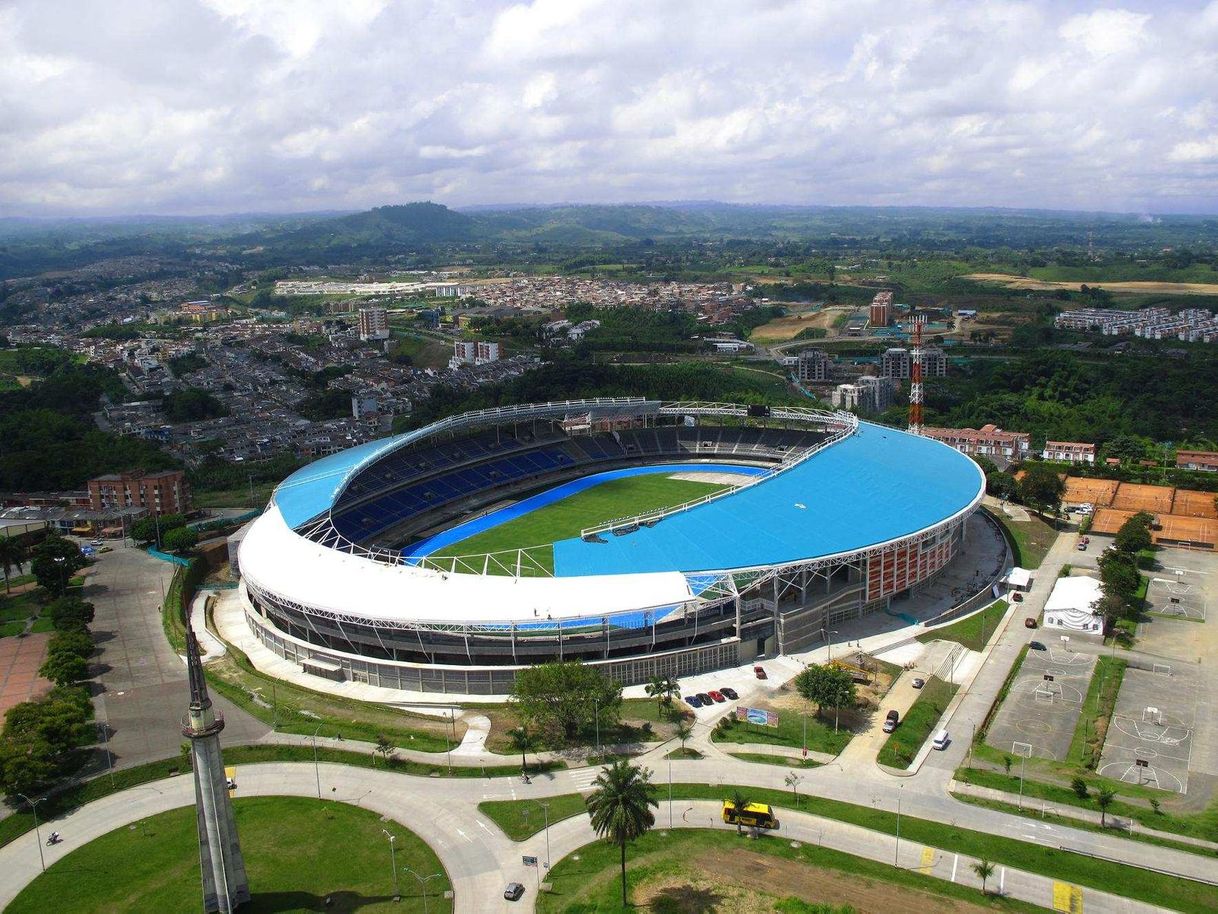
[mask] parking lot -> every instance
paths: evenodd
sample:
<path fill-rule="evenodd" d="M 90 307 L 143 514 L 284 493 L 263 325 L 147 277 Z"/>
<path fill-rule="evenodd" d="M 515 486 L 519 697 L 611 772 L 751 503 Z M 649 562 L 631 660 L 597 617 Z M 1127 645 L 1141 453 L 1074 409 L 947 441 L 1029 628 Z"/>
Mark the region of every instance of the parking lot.
<path fill-rule="evenodd" d="M 1016 757 L 1036 757 L 1055 760 L 1063 760 L 1069 749 L 1095 664 L 1095 656 L 1071 651 L 1064 644 L 1045 641 L 1046 651 L 1029 650 L 1007 696 L 990 726 L 987 743 Z"/>
<path fill-rule="evenodd" d="M 1196 665 L 1183 663 L 1158 663 L 1147 669 L 1131 667 L 1126 670 L 1113 717 L 1103 748 L 1098 773 L 1103 776 L 1183 794 L 1187 792 L 1190 760 L 1192 754 L 1198 681 Z"/>

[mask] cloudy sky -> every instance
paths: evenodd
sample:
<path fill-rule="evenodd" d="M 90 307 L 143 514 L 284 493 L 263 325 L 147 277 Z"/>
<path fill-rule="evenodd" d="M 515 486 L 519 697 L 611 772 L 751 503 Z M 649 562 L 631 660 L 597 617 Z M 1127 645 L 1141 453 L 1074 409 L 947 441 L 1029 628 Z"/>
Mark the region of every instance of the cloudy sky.
<path fill-rule="evenodd" d="M 351 208 L 427 198 L 454 205 L 524 202 L 618 202 L 707 199 L 737 202 L 1026 206 L 1156 212 L 1218 212 L 1218 2 L 1133 2 L 1115 6 L 1059 2 L 804 0 L 539 0 L 523 3 L 366 0 L 0 0 L 0 215 L 250 212 Z"/>

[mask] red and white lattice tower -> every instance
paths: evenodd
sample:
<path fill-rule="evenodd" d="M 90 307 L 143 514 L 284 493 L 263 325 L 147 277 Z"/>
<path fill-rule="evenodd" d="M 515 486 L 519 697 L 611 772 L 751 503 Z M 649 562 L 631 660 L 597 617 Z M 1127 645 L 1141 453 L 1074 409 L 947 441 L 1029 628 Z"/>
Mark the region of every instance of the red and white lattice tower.
<path fill-rule="evenodd" d="M 926 316 L 914 314 L 912 318 L 913 326 L 913 348 L 911 354 L 910 374 L 911 380 L 909 403 L 909 432 L 916 435 L 921 435 L 923 430 L 923 373 L 922 328 Z"/>

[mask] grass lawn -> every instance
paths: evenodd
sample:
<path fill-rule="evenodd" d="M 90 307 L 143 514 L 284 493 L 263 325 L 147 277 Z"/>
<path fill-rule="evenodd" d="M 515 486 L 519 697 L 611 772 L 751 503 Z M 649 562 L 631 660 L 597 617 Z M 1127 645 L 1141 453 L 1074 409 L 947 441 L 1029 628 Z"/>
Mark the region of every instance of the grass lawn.
<path fill-rule="evenodd" d="M 775 728 L 739 722 L 732 718 L 726 718 L 731 722 L 725 729 L 715 728 L 711 739 L 717 743 L 780 745 L 798 747 L 804 746 L 805 720 L 807 749 L 836 755 L 842 751 L 854 735 L 842 725 L 835 733 L 831 713 L 826 711 L 826 719 L 820 719 L 810 712 L 805 715 L 788 710 L 778 710 L 779 726 Z M 764 702 L 756 706 L 764 707 Z"/>
<path fill-rule="evenodd" d="M 901 838 L 1039 874 L 1177 910 L 1198 913 L 1218 910 L 1218 887 L 1167 876 L 1016 839 L 974 831 L 955 825 L 916 818 L 906 814 L 901 817 Z M 893 835 L 896 825 L 895 811 L 800 794 L 797 809 Z M 786 809 L 796 808 L 790 791 L 730 785 L 675 784 L 674 799 L 700 799 L 721 800 L 739 788 L 755 801 Z M 510 801 L 498 801 L 492 811 L 488 802 L 478 807 L 496 822 L 509 815 Z M 557 798 L 551 798 L 551 826 L 556 820 Z M 662 789 L 656 793 L 662 808 L 666 798 Z M 573 794 L 565 795 L 582 804 L 582 799 Z M 568 815 L 583 811 L 573 805 Z M 541 830 L 540 822 L 529 834 Z M 563 910 L 555 906 L 538 910 Z M 672 834 L 666 841 L 676 840 Z"/>
<path fill-rule="evenodd" d="M 254 485 L 252 494 L 249 486 L 241 487 L 229 490 L 221 490 L 198 492 L 192 492 L 192 500 L 196 508 L 228 509 L 239 508 L 248 508 L 252 510 L 264 507 L 268 502 L 276 483 L 260 483 Z"/>
<path fill-rule="evenodd" d="M 1080 764 L 1089 769 L 1097 767 L 1127 663 L 1124 659 L 1112 657 L 1098 657 L 1082 710 L 1065 760 Z"/>
<path fill-rule="evenodd" d="M 996 896 L 985 896 L 978 890 L 823 847 L 805 846 L 794 848 L 779 835 L 745 841 L 729 830 L 683 829 L 663 836 L 654 830 L 628 849 L 628 883 L 633 908 L 655 912 L 732 911 L 829 912 L 828 903 L 835 910 L 883 910 L 894 906 L 917 911 L 960 911 L 964 910 L 1039 911 L 1034 905 Z M 621 912 L 619 850 L 608 842 L 598 841 L 559 861 L 548 874 L 554 890 L 537 898 L 538 912 Z M 969 906 L 957 908 L 946 899 L 965 901 Z"/>
<path fill-rule="evenodd" d="M 936 640 L 954 641 L 971 650 L 982 651 L 1008 608 L 1008 602 L 999 600 L 982 611 L 941 628 L 917 636 L 918 642 L 927 643 Z"/>
<path fill-rule="evenodd" d="M 419 837 L 397 822 L 383 823 L 377 814 L 345 804 L 286 797 L 235 799 L 234 808 L 253 899 L 241 911 L 258 914 L 327 910 L 336 912 L 423 911 L 424 900 L 417 882 L 407 874 L 401 878 L 402 902 L 394 905 L 389 849 L 382 828 L 396 835 L 396 864 L 424 874 L 444 872 L 436 856 Z M 58 914 L 89 914 L 96 912 L 188 911 L 199 909 L 200 880 L 195 810 L 192 805 L 148 818 L 139 825 L 117 829 L 69 854 L 28 886 L 7 909 L 12 914 L 53 910 Z M 428 884 L 428 911 L 442 912 L 452 910 L 442 894 L 450 887 L 445 874 Z"/>
<path fill-rule="evenodd" d="M 612 519 L 680 504 L 722 490 L 724 486 L 708 483 L 672 479 L 660 473 L 610 480 L 451 545 L 438 552 L 434 557 L 476 555 L 554 543 L 560 540 L 579 536 L 582 529 Z"/>
<path fill-rule="evenodd" d="M 762 764 L 768 764 L 790 768 L 811 768 L 820 767 L 820 763 L 811 759 L 804 759 L 772 755 L 762 753 L 741 752 L 737 753 L 728 753 L 734 757 L 745 761 Z"/>
<path fill-rule="evenodd" d="M 25 630 L 27 620 L 31 617 L 37 618 L 31 631 L 42 632 L 54 630 L 49 619 L 43 619 L 40 615 L 43 607 L 44 593 L 41 589 L 38 589 L 5 597 L 0 589 L 0 638 L 19 634 Z"/>
<path fill-rule="evenodd" d="M 931 734 L 946 707 L 956 693 L 959 687 L 932 676 L 928 680 L 905 717 L 890 735 L 878 754 L 878 761 L 882 764 L 901 769 L 908 768 L 926 740 Z"/>
<path fill-rule="evenodd" d="M 998 520 L 1008 532 L 1015 545 L 1014 561 L 1017 566 L 1030 569 L 1038 568 L 1058 535 L 1052 526 L 1032 511 L 1028 511 L 1029 521 L 1016 521 L 1006 516 L 1000 511 L 990 511 L 991 516 Z"/>

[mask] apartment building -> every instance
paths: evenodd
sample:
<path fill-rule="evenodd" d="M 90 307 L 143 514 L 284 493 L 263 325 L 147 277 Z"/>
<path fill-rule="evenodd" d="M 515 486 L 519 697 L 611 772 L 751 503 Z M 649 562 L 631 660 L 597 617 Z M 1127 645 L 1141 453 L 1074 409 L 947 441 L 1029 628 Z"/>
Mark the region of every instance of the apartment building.
<path fill-rule="evenodd" d="M 887 349 L 881 357 L 880 376 L 887 378 L 905 380 L 911 378 L 912 355 L 910 350 L 898 347 Z M 923 377 L 942 377 L 946 375 L 946 357 L 944 351 L 937 347 L 927 346 L 922 349 L 922 365 Z"/>
<path fill-rule="evenodd" d="M 1184 469 L 1218 472 L 1218 452 L 1179 450 L 1176 455 L 1176 467 Z"/>
<path fill-rule="evenodd" d="M 924 436 L 940 441 L 970 456 L 986 456 L 992 458 L 1001 458 L 1009 462 L 1021 462 L 1029 456 L 1030 448 L 1030 435 L 1026 433 L 1012 432 L 1005 431 L 992 424 L 986 424 L 980 429 L 965 428 L 959 429 L 926 427 L 923 431 Z"/>
<path fill-rule="evenodd" d="M 825 382 L 831 380 L 832 366 L 832 361 L 825 351 L 816 349 L 809 349 L 799 354 L 796 370 L 799 381 L 814 382 Z"/>
<path fill-rule="evenodd" d="M 837 385 L 831 396 L 831 402 L 834 408 L 864 412 L 873 412 L 885 409 L 894 401 L 895 385 L 892 379 L 869 376 L 861 376 L 856 382 Z"/>
<path fill-rule="evenodd" d="M 384 340 L 390 338 L 390 333 L 386 308 L 378 307 L 360 308 L 358 313 L 359 331 L 359 337 L 361 341 Z"/>
<path fill-rule="evenodd" d="M 1076 463 L 1094 464 L 1096 459 L 1096 445 L 1091 443 L 1072 442 L 1046 441 L 1042 454 L 1043 459 Z"/>
<path fill-rule="evenodd" d="M 154 514 L 188 513 L 190 509 L 190 495 L 184 472 L 179 469 L 145 474 L 134 472 L 105 475 L 89 480 L 87 486 L 91 508 L 96 511 L 117 510 L 128 508 L 143 508 Z"/>
<path fill-rule="evenodd" d="M 870 326 L 874 328 L 887 327 L 891 322 L 893 315 L 893 292 L 885 290 L 875 294 L 870 306 L 869 319 Z"/>

